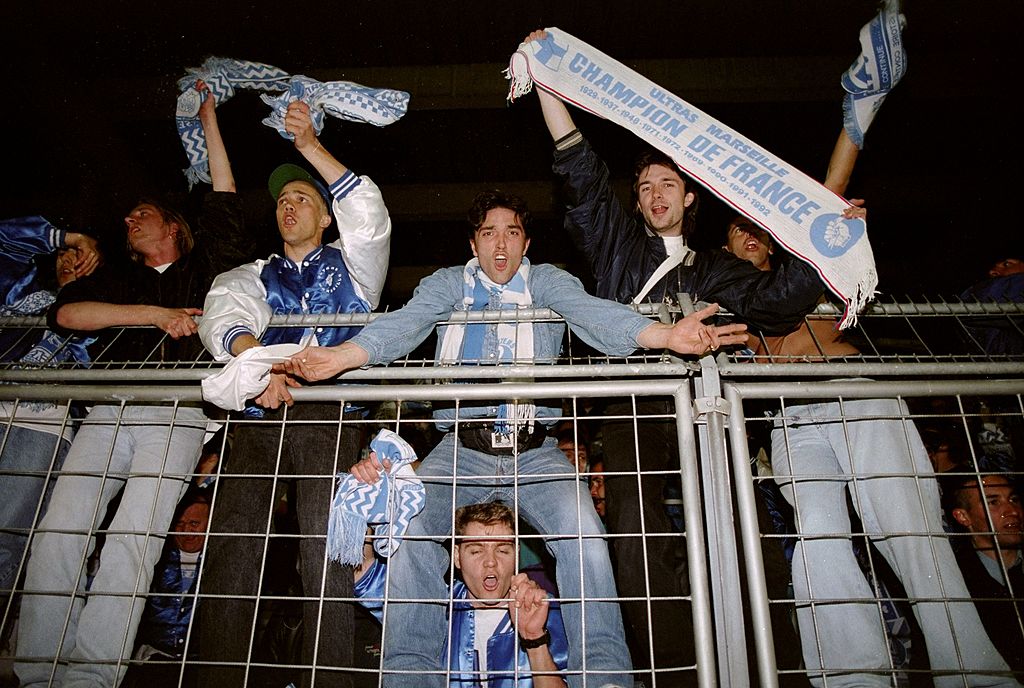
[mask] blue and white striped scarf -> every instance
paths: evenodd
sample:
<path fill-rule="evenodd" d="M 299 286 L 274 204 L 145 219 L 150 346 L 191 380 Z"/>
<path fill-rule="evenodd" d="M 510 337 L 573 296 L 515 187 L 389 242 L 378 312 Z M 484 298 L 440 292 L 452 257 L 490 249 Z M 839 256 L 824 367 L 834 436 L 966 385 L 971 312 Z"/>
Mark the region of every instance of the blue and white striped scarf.
<path fill-rule="evenodd" d="M 176 82 L 181 93 L 177 100 L 176 125 L 190 164 L 184 172 L 190 188 L 197 181 L 210 182 L 206 141 L 198 115 L 203 96 L 194 89 L 197 80 L 202 79 L 214 94 L 218 106 L 230 99 L 238 88 L 271 92 L 285 92 L 277 97 L 263 95 L 264 101 L 271 105 L 273 112 L 262 122 L 290 140 L 292 136 L 284 130 L 283 120 L 287 105 L 297 99 L 309 104 L 316 134 L 322 131 L 325 113 L 338 118 L 384 126 L 398 120 L 407 110 L 409 94 L 401 91 L 368 88 L 355 83 L 341 81 L 322 83 L 301 75 L 294 76 L 276 67 L 267 64 L 211 56 L 200 67 L 186 69 L 187 75 Z"/>
<path fill-rule="evenodd" d="M 389 471 L 380 470 L 381 479 L 372 484 L 360 482 L 351 473 L 339 473 L 339 481 L 330 512 L 327 533 L 327 554 L 333 560 L 345 565 L 354 565 L 362 562 L 362 547 L 368 525 L 374 525 L 374 549 L 385 558 L 398 548 L 412 518 L 421 511 L 425 503 L 425 489 L 410 465 L 417 457 L 411 446 L 393 431 L 382 429 L 370 444 L 379 461 L 389 460 L 392 464 Z"/>
<path fill-rule="evenodd" d="M 902 42 L 902 30 L 906 24 L 905 17 L 899 13 L 899 0 L 887 0 L 879 14 L 863 27 L 860 32 L 861 53 L 841 78 L 841 83 L 846 93 L 843 103 L 844 127 L 849 137 L 858 148 L 864 148 L 864 135 L 886 96 L 902 77 L 906 70 L 907 57 Z"/>
<path fill-rule="evenodd" d="M 530 365 L 534 363 L 534 331 L 532 321 L 516 319 L 494 323 L 449 324 L 444 329 L 438 364 L 443 365 L 462 365 L 514 363 Z M 515 275 L 505 284 L 499 285 L 489 278 L 480 266 L 478 257 L 466 263 L 463 274 L 463 299 L 457 311 L 504 310 L 532 307 L 532 298 L 528 286 L 530 261 L 524 256 L 521 264 Z M 512 403 L 500 404 L 494 431 L 504 434 L 512 434 L 512 424 L 527 424 L 532 431 L 536 408 L 533 403 Z"/>

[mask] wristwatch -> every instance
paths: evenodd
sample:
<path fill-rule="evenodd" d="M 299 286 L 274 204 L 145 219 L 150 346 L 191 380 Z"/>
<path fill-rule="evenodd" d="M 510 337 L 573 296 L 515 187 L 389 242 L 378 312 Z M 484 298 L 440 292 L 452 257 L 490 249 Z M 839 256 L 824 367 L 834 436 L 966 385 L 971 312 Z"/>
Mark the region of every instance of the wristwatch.
<path fill-rule="evenodd" d="M 550 644 L 551 640 L 551 635 L 547 628 L 545 627 L 543 635 L 535 639 L 526 639 L 519 635 L 520 647 L 526 650 L 535 649 Z"/>

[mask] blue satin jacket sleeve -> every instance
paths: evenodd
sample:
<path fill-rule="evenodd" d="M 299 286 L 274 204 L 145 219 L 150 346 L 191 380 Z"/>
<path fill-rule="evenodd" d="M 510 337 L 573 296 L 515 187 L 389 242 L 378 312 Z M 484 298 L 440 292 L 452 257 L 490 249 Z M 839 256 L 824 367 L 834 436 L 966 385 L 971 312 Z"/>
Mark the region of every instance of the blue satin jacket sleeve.
<path fill-rule="evenodd" d="M 0 221 L 0 289 L 4 296 L 4 305 L 11 306 L 30 294 L 38 290 L 37 271 L 33 258 L 38 255 L 44 255 L 52 253 L 64 245 L 65 232 L 56 228 L 41 216 L 31 216 Z"/>

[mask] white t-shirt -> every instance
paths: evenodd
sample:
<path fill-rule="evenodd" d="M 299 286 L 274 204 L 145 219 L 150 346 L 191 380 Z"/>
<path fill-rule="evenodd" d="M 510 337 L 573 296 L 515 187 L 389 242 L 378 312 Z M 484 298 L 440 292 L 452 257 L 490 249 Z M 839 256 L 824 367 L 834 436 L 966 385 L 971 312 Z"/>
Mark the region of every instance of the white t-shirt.
<path fill-rule="evenodd" d="M 474 648 L 476 652 L 481 673 L 479 681 L 483 682 L 487 680 L 488 663 L 487 652 L 487 643 L 507 613 L 507 609 L 502 606 L 491 609 L 474 608 L 474 615 L 475 630 L 474 635 Z"/>
<path fill-rule="evenodd" d="M 680 235 L 678 236 L 662 236 L 662 239 L 665 245 L 666 251 L 668 255 L 671 255 L 682 248 L 685 243 L 684 238 Z"/>

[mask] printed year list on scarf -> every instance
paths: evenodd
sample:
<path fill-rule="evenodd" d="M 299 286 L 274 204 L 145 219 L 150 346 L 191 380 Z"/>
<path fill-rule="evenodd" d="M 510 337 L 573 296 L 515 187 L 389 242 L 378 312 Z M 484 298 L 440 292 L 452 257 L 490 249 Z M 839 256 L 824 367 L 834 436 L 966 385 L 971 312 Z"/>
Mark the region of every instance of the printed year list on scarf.
<path fill-rule="evenodd" d="M 733 208 L 766 229 L 783 248 L 815 267 L 827 287 L 845 302 L 846 308 L 840 327 L 855 324 L 857 314 L 874 295 L 878 279 L 863 219 L 845 219 L 841 213 L 850 204 L 815 180 L 732 129 L 610 57 L 558 28 L 547 28 L 547 38 L 521 44 L 511 60 L 507 75 L 511 81 L 509 100 L 528 93 L 534 84 L 564 101 L 624 127 L 654 147 L 670 156 L 685 172 Z"/>

